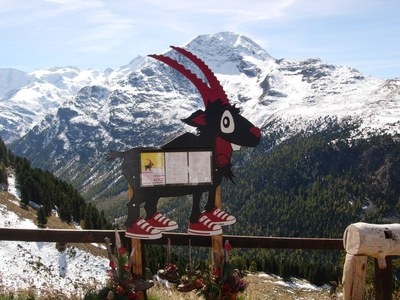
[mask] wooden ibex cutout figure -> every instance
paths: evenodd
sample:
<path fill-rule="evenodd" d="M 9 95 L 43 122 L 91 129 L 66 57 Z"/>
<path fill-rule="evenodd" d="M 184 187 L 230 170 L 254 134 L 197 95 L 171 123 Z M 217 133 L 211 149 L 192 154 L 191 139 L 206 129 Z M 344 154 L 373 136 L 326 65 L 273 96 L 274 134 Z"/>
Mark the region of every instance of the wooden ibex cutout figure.
<path fill-rule="evenodd" d="M 254 147 L 258 145 L 261 137 L 260 130 L 241 115 L 238 108 L 231 105 L 221 85 L 213 73 L 205 63 L 193 54 L 182 48 L 170 46 L 176 51 L 194 63 L 201 70 L 208 82 L 208 85 L 178 62 L 164 55 L 149 55 L 178 71 L 191 81 L 201 94 L 206 110 L 198 110 L 182 122 L 197 128 L 197 134 L 185 133 L 157 150 L 163 151 L 176 150 L 189 151 L 195 149 L 210 149 L 213 158 L 211 163 L 212 177 L 212 183 L 207 185 L 169 185 L 146 187 L 141 186 L 139 173 L 140 169 L 140 148 L 134 148 L 124 152 L 110 151 L 107 159 L 123 158 L 122 170 L 125 177 L 134 190 L 134 195 L 127 204 L 128 208 L 128 216 L 126 222 L 126 236 L 134 238 L 151 239 L 161 238 L 161 231 L 173 230 L 177 228 L 177 223 L 165 217 L 157 211 L 157 205 L 159 198 L 186 195 L 192 194 L 193 198 L 193 203 L 188 231 L 193 234 L 210 236 L 223 233 L 221 226 L 235 224 L 236 218 L 215 207 L 215 199 L 216 189 L 221 183 L 223 176 L 233 182 L 233 174 L 231 168 L 231 159 L 232 151 L 237 150 L 242 146 Z M 208 191 L 208 200 L 202 212 L 200 206 L 201 195 Z M 139 205 L 143 202 L 146 214 L 145 218 L 140 217 Z"/>

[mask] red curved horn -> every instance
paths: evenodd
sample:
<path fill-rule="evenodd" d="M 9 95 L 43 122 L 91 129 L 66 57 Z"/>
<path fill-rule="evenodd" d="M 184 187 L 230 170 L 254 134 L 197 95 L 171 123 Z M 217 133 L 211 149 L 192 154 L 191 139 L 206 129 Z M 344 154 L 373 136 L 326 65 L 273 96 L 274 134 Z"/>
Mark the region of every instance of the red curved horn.
<path fill-rule="evenodd" d="M 182 48 L 172 46 L 170 47 L 183 55 L 194 63 L 202 71 L 206 78 L 210 86 L 206 84 L 193 73 L 189 70 L 176 61 L 167 56 L 161 55 L 157 55 L 153 54 L 148 56 L 154 58 L 163 62 L 178 71 L 192 82 L 196 87 L 199 91 L 203 99 L 205 107 L 207 107 L 209 102 L 213 102 L 219 99 L 221 100 L 223 104 L 229 104 L 229 101 L 220 83 L 213 73 L 205 63 L 199 58 L 188 51 Z"/>
<path fill-rule="evenodd" d="M 202 71 L 206 78 L 210 86 L 213 97 L 210 98 L 209 101 L 213 102 L 219 98 L 224 104 L 228 104 L 229 102 L 228 98 L 223 88 L 218 80 L 208 66 L 199 58 L 190 52 L 182 48 L 174 46 L 170 46 L 170 47 L 183 55 L 193 62 Z"/>
<path fill-rule="evenodd" d="M 205 101 L 204 99 L 208 98 L 209 91 L 209 87 L 200 79 L 193 73 L 189 70 L 184 67 L 176 61 L 167 56 L 159 55 L 151 54 L 153 55 L 147 55 L 149 56 L 163 62 L 179 72 L 187 78 L 193 83 L 200 93 L 202 97 L 204 102 L 205 106 L 207 106 Z"/>

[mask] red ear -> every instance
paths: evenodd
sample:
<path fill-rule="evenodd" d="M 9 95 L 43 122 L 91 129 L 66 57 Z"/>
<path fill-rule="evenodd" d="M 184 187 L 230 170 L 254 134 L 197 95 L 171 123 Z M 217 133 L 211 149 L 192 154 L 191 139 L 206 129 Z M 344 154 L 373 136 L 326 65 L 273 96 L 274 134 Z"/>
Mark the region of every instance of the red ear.
<path fill-rule="evenodd" d="M 192 114 L 189 118 L 183 119 L 182 120 L 182 121 L 191 126 L 198 127 L 202 127 L 206 125 L 205 113 L 201 110 L 197 110 L 196 112 Z"/>

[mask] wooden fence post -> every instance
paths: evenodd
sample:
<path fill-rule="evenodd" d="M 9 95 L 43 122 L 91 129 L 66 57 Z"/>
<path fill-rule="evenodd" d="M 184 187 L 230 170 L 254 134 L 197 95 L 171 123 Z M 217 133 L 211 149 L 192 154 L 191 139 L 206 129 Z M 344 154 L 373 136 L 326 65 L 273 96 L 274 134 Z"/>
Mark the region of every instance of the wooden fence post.
<path fill-rule="evenodd" d="M 395 255 L 400 255 L 400 245 L 398 241 L 398 237 L 400 233 L 400 224 L 396 223 L 392 224 L 371 224 L 360 222 L 349 225 L 346 229 L 344 235 L 344 247 L 347 253 L 343 278 L 344 291 L 344 299 L 354 299 L 352 298 L 346 298 L 346 290 L 352 290 L 353 279 L 351 277 L 351 257 L 356 255 L 365 256 L 371 256 L 375 258 L 375 291 L 376 299 L 381 300 L 391 300 L 393 287 L 392 284 L 392 262 L 390 256 Z M 350 274 L 350 278 L 345 274 L 346 270 Z M 359 281 L 363 280 L 363 286 L 365 279 L 360 278 Z"/>
<path fill-rule="evenodd" d="M 131 272 L 138 278 L 144 278 L 143 265 L 142 244 L 140 239 L 136 239 L 132 238 L 131 241 L 131 257 L 130 257 L 132 264 Z M 128 185 L 128 199 L 131 199 L 134 195 L 134 191 L 133 187 L 129 184 Z M 146 291 L 137 291 L 137 292 L 141 298 L 142 299 L 147 299 Z"/>
<path fill-rule="evenodd" d="M 386 256 L 386 268 L 382 269 L 379 267 L 379 263 L 377 259 L 374 259 L 375 265 L 375 300 L 391 300 L 392 298 L 393 287 L 392 260 L 391 256 Z"/>
<path fill-rule="evenodd" d="M 220 235 L 211 236 L 212 245 L 211 249 L 212 253 L 212 264 L 214 268 L 222 268 L 223 256 L 223 238 L 222 234 L 218 234 Z M 215 202 L 215 206 L 219 208 L 220 208 L 221 204 L 221 188 L 219 185 L 216 189 Z"/>
<path fill-rule="evenodd" d="M 350 254 L 346 254 L 345 264 L 344 264 L 342 281 L 343 287 L 343 300 L 360 300 L 364 299 L 364 292 L 366 272 L 367 260 L 368 257 L 362 255 L 358 256 Z"/>

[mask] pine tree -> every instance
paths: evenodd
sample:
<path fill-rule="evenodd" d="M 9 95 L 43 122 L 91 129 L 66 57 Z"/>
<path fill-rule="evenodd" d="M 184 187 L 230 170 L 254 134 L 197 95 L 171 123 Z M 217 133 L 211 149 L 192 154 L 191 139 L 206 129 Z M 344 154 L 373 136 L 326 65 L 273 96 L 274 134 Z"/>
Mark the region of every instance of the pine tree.
<path fill-rule="evenodd" d="M 24 205 L 28 205 L 29 203 L 32 199 L 32 192 L 31 188 L 34 184 L 34 182 L 31 176 L 29 176 L 23 180 L 19 181 L 19 185 L 21 196 L 21 203 Z"/>
<path fill-rule="evenodd" d="M 58 213 L 61 220 L 68 223 L 71 223 L 72 219 L 71 212 L 69 205 L 67 201 L 66 201 L 62 203 L 58 210 Z"/>
<path fill-rule="evenodd" d="M 0 163 L 2 163 L 6 166 L 10 165 L 9 164 L 9 159 L 8 150 L 5 145 L 2 139 L 0 137 Z"/>
<path fill-rule="evenodd" d="M 81 203 L 76 196 L 72 200 L 72 216 L 74 221 L 78 223 L 79 223 L 82 218 L 81 217 Z"/>
<path fill-rule="evenodd" d="M 42 207 L 40 207 L 37 211 L 37 216 L 38 226 L 42 228 L 45 228 L 47 224 L 48 221 L 46 213 L 44 208 Z"/>
<path fill-rule="evenodd" d="M 0 162 L 0 184 L 5 190 L 8 186 L 8 180 L 7 169 L 3 162 Z"/>
<path fill-rule="evenodd" d="M 92 205 L 89 204 L 86 208 L 84 216 L 84 229 L 94 229 L 95 227 L 95 225 L 93 221 L 93 212 Z"/>

